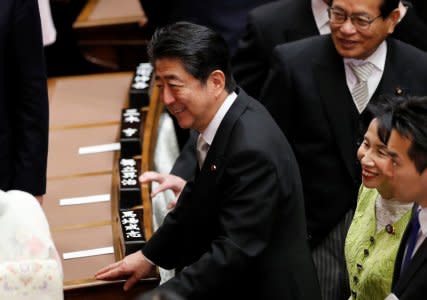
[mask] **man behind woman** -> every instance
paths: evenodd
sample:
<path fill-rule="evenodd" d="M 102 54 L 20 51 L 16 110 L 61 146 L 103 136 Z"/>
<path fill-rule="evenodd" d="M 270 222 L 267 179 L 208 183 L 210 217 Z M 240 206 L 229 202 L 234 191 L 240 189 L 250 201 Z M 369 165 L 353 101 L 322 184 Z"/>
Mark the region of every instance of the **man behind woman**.
<path fill-rule="evenodd" d="M 382 98 L 379 105 L 370 107 L 376 117 L 371 121 L 357 154 L 362 166 L 362 185 L 359 192 L 357 208 L 346 239 L 345 252 L 351 291 L 350 299 L 384 299 L 391 291 L 393 274 L 395 261 L 401 240 L 411 216 L 412 203 L 402 202 L 395 195 L 394 187 L 392 183 L 394 170 L 392 160 L 387 151 L 387 141 L 390 134 L 384 128 L 384 124 L 389 116 L 388 111 L 403 99 L 397 98 Z"/>

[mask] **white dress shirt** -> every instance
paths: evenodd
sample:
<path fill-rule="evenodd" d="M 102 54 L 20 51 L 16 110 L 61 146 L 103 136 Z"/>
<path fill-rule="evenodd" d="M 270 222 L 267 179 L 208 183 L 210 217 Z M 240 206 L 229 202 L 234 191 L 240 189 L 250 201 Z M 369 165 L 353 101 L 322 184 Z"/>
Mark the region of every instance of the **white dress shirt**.
<path fill-rule="evenodd" d="M 313 15 L 316 23 L 316 25 L 321 35 L 331 33 L 330 27 L 329 24 L 329 19 L 328 15 L 327 10 L 329 6 L 322 0 L 312 0 L 311 3 Z"/>
<path fill-rule="evenodd" d="M 209 147 L 211 145 L 220 124 L 226 114 L 237 97 L 237 93 L 233 92 L 232 93 L 228 95 L 218 110 L 213 118 L 208 125 L 204 131 L 200 133 L 205 141 L 209 144 Z"/>
<path fill-rule="evenodd" d="M 345 70 L 347 86 L 351 92 L 355 86 L 359 82 L 351 69 L 349 65 L 350 64 L 358 65 L 366 62 L 370 62 L 374 65 L 374 69 L 372 73 L 367 82 L 368 88 L 368 96 L 370 100 L 371 98 L 377 88 L 382 77 L 385 65 L 386 58 L 387 52 L 387 46 L 386 41 L 383 41 L 375 51 L 374 53 L 364 60 L 344 58 Z"/>

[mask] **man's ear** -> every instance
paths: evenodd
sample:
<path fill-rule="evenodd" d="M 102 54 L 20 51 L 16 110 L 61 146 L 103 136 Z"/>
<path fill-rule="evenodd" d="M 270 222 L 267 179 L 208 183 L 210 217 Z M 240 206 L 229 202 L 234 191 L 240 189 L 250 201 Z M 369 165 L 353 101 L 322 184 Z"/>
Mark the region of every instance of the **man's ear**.
<path fill-rule="evenodd" d="M 387 20 L 389 23 L 388 33 L 391 34 L 393 33 L 395 28 L 399 21 L 400 17 L 400 11 L 398 7 L 391 12 L 387 18 Z"/>
<path fill-rule="evenodd" d="M 208 79 L 209 82 L 215 94 L 215 96 L 218 96 L 224 91 L 225 87 L 225 74 L 220 70 L 214 70 L 210 75 Z"/>

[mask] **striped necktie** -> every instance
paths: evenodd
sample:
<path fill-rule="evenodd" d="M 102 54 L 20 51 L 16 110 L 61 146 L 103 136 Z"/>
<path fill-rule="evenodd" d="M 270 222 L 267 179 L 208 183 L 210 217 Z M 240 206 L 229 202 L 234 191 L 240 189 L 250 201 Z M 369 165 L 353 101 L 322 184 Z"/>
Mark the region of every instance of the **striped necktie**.
<path fill-rule="evenodd" d="M 209 149 L 209 144 L 206 142 L 201 134 L 199 134 L 197 141 L 197 157 L 200 170 L 202 167 L 208 151 Z"/>
<path fill-rule="evenodd" d="M 357 108 L 360 114 L 364 110 L 367 105 L 369 101 L 369 96 L 367 80 L 374 70 L 374 66 L 371 62 L 367 62 L 363 64 L 357 65 L 350 63 L 349 66 L 351 70 L 352 70 L 358 81 L 352 90 L 351 93 Z"/>

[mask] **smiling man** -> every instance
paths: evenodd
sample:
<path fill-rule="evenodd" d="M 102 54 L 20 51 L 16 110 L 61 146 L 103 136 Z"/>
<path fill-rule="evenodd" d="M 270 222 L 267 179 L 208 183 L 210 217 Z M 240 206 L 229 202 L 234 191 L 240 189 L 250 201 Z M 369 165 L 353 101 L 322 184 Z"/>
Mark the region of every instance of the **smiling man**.
<path fill-rule="evenodd" d="M 356 152 L 367 126 L 360 122 L 365 116 L 364 110 L 369 101 L 381 94 L 411 94 L 420 95 L 427 94 L 427 85 L 423 82 L 427 75 L 427 54 L 413 47 L 388 37 L 392 33 L 399 18 L 398 0 L 333 0 L 328 11 L 331 31 L 331 35 L 320 36 L 282 45 L 275 48 L 269 78 L 263 89 L 261 99 L 287 137 L 295 153 L 302 175 L 308 230 L 311 237 L 311 244 L 324 299 L 348 299 L 349 291 L 346 286 L 346 273 L 343 254 L 343 244 L 352 216 L 360 183 L 360 166 L 356 158 Z"/>
<path fill-rule="evenodd" d="M 182 270 L 158 289 L 170 289 L 186 299 L 275 299 L 279 300 L 320 299 L 320 293 L 307 241 L 301 185 L 298 167 L 292 151 L 285 137 L 264 107 L 236 86 L 231 76 L 228 50 L 225 41 L 219 35 L 208 28 L 188 23 L 175 23 L 156 32 L 150 44 L 149 53 L 155 68 L 155 80 L 160 89 L 161 99 L 169 110 L 177 119 L 181 127 L 197 130 L 198 165 L 193 168 L 193 180 L 186 183 L 176 176 L 153 173 L 143 174 L 142 181 L 154 180 L 163 182 L 172 176 L 175 180 L 170 187 L 180 195 L 176 206 L 167 216 L 163 224 L 148 242 L 143 249 L 98 272 L 96 278 L 109 280 L 129 275 L 124 289 L 130 288 L 139 279 L 148 275 L 155 265 Z M 196 148 L 195 140 L 191 148 Z"/>

